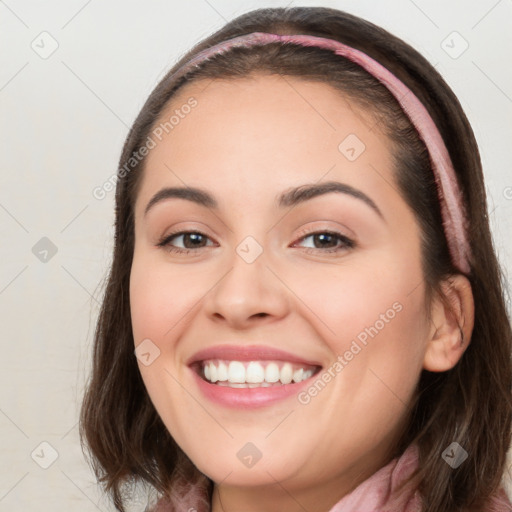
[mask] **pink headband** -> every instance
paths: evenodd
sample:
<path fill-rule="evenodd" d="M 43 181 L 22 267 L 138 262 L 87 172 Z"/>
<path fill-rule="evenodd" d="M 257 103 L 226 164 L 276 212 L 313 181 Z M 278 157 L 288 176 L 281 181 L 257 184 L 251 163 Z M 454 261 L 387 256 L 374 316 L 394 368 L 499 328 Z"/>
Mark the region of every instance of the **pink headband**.
<path fill-rule="evenodd" d="M 426 108 L 409 88 L 381 64 L 364 53 L 335 40 L 309 35 L 280 35 L 268 33 L 255 32 L 227 40 L 210 47 L 200 52 L 177 71 L 172 78 L 182 76 L 212 56 L 224 53 L 235 47 L 248 47 L 276 42 L 287 42 L 304 46 L 311 46 L 331 50 L 336 54 L 346 58 L 360 66 L 386 86 L 396 99 L 415 127 L 428 150 L 436 182 L 443 220 L 444 230 L 453 263 L 461 272 L 468 274 L 470 270 L 470 248 L 467 236 L 467 224 L 460 190 L 452 163 L 442 137 Z"/>

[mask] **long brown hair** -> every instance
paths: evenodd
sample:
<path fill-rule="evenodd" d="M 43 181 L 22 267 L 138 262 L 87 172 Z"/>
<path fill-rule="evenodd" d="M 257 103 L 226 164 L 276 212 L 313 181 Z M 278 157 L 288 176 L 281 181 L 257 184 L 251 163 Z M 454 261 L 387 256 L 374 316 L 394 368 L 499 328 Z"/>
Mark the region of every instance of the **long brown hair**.
<path fill-rule="evenodd" d="M 94 469 L 120 511 L 124 510 L 123 484 L 141 480 L 165 495 L 179 476 L 193 475 L 194 467 L 169 434 L 153 406 L 145 388 L 135 359 L 129 300 L 129 279 L 134 247 L 134 223 L 133 208 L 144 165 L 144 158 L 126 172 L 126 163 L 142 146 L 177 90 L 196 79 L 241 78 L 256 72 L 271 73 L 324 82 L 339 90 L 375 117 L 375 126 L 392 141 L 396 180 L 401 194 L 413 212 L 422 230 L 422 264 L 429 294 L 440 290 L 440 281 L 457 271 L 450 262 L 429 156 L 417 133 L 389 91 L 360 67 L 324 49 L 277 43 L 245 49 L 240 47 L 211 59 L 177 81 L 171 75 L 201 50 L 232 37 L 252 32 L 314 35 L 338 40 L 371 56 L 397 75 L 426 106 L 446 143 L 464 195 L 469 222 L 469 236 L 473 256 L 469 276 L 475 303 L 475 323 L 470 345 L 457 365 L 450 371 L 440 373 L 422 372 L 407 429 L 394 453 L 399 454 L 411 441 L 419 445 L 420 467 L 417 475 L 425 512 L 455 512 L 470 508 L 480 509 L 499 486 L 510 441 L 512 368 L 511 361 L 512 335 L 504 298 L 504 282 L 493 246 L 488 219 L 482 167 L 474 134 L 457 98 L 436 70 L 413 48 L 381 28 L 345 12 L 327 8 L 263 8 L 242 15 L 196 45 L 164 77 L 150 95 L 128 134 L 121 156 L 116 193 L 116 216 L 114 256 L 96 329 L 92 373 L 83 402 L 80 426 L 81 438 L 90 455 Z M 451 469 L 440 455 L 454 441 L 469 451 L 470 457 L 456 470 Z"/>

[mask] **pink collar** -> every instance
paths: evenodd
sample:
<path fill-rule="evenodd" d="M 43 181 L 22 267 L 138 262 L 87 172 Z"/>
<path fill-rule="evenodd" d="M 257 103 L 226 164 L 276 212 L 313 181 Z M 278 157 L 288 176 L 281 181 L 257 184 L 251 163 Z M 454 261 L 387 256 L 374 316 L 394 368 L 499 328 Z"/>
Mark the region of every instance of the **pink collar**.
<path fill-rule="evenodd" d="M 418 451 L 416 445 L 410 445 L 400 457 L 394 459 L 334 505 L 328 512 L 421 512 L 421 499 L 417 490 L 408 487 L 399 492 L 395 498 L 391 496 L 392 492 L 398 488 L 416 469 L 418 462 Z M 210 481 L 203 475 L 195 482 L 183 480 L 174 486 L 170 497 L 159 501 L 156 508 L 150 512 L 188 512 L 192 510 L 199 512 L 211 512 L 211 504 L 208 497 Z M 510 512 L 512 505 L 502 489 L 492 500 L 489 505 L 488 512 Z"/>

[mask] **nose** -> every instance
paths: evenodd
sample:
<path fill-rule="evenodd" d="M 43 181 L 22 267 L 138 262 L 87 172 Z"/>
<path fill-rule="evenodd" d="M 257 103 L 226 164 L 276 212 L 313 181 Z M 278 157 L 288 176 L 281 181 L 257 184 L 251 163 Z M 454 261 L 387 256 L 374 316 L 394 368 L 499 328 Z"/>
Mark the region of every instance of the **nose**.
<path fill-rule="evenodd" d="M 289 310 L 290 295 L 282 280 L 276 276 L 280 273 L 270 266 L 264 250 L 254 261 L 250 262 L 242 257 L 236 251 L 230 260 L 231 266 L 223 275 L 205 298 L 204 307 L 210 319 L 216 322 L 223 322 L 232 329 L 243 330 L 262 322 L 271 323 L 286 316 Z"/>

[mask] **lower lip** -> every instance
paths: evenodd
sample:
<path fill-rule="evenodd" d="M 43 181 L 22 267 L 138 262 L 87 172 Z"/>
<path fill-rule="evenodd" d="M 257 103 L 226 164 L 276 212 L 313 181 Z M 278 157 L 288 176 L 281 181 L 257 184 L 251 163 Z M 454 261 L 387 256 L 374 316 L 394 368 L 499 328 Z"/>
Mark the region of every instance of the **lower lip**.
<path fill-rule="evenodd" d="M 316 377 L 316 374 L 306 380 L 296 383 L 263 388 L 233 388 L 226 386 L 221 386 L 210 383 L 203 379 L 192 369 L 190 369 L 195 379 L 200 390 L 206 397 L 212 401 L 225 406 L 237 408 L 252 408 L 265 406 L 298 394 L 303 388 L 310 384 L 311 380 Z"/>

